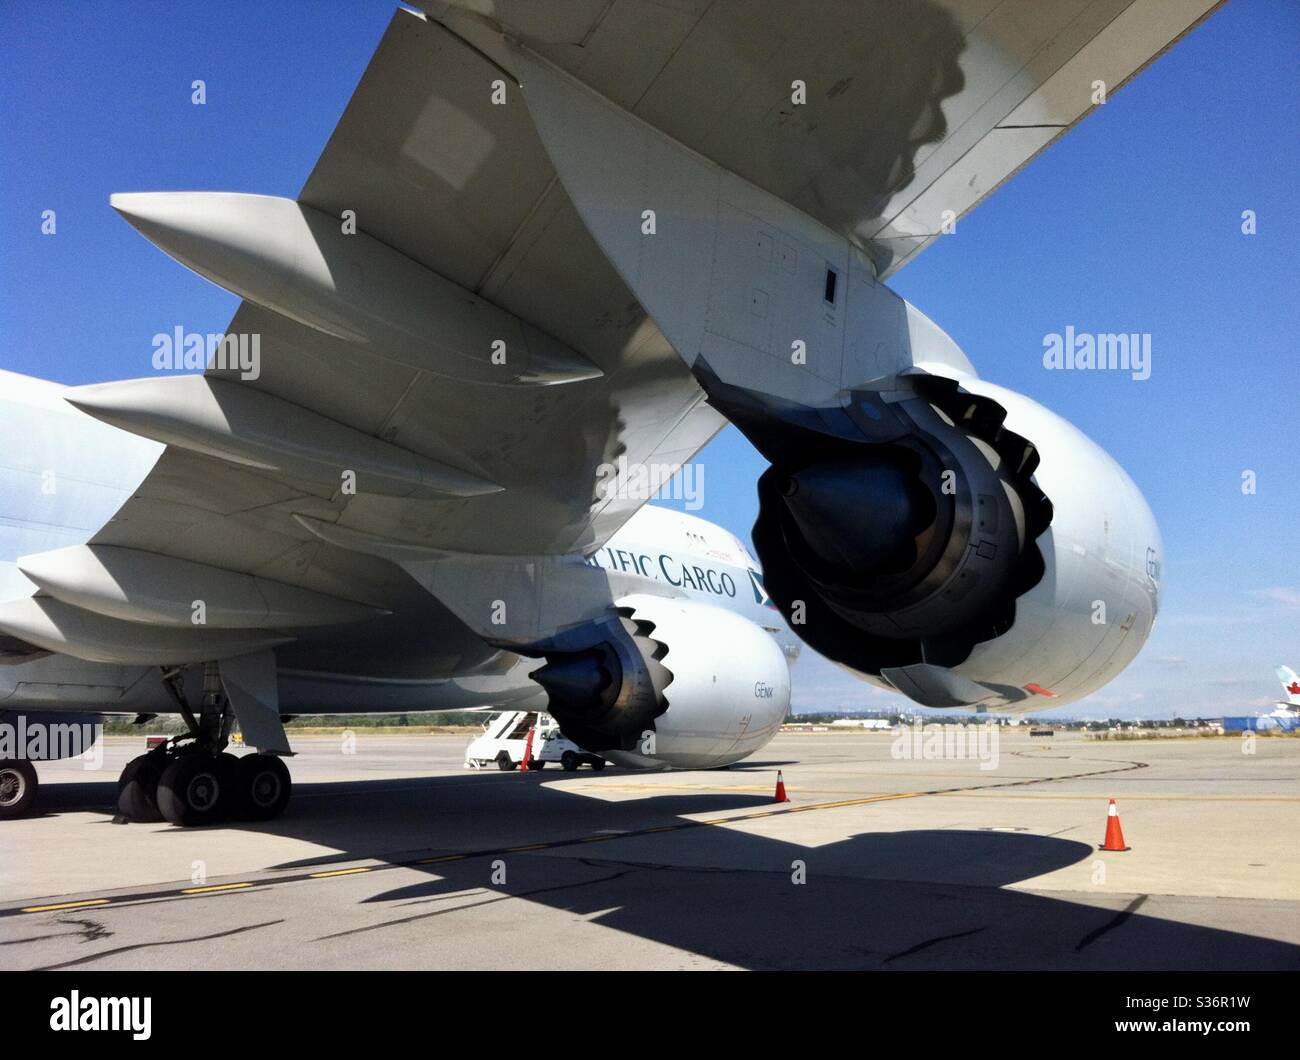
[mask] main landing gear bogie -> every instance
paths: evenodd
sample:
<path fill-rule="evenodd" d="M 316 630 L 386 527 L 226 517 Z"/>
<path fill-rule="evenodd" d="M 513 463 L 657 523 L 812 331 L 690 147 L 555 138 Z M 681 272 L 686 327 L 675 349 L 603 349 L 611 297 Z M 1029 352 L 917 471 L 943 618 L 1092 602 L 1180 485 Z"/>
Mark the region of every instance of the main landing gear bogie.
<path fill-rule="evenodd" d="M 163 679 L 190 731 L 128 762 L 119 779 L 118 808 L 122 816 L 135 821 L 152 822 L 164 820 L 176 826 L 198 826 L 233 820 L 267 821 L 279 815 L 288 804 L 293 786 L 285 763 L 276 755 L 257 753 L 238 757 L 225 751 L 235 719 L 214 662 L 204 666 L 203 695 L 197 715 L 186 699 L 179 670 L 164 670 Z"/>
<path fill-rule="evenodd" d="M 287 805 L 293 788 L 288 770 L 280 757 L 258 753 L 240 757 L 224 752 L 214 753 L 195 744 L 181 744 L 155 749 L 130 761 L 121 774 L 118 787 L 118 810 L 124 817 L 141 822 L 167 821 L 177 826 L 199 826 L 234 820 L 267 821 L 279 815 Z"/>

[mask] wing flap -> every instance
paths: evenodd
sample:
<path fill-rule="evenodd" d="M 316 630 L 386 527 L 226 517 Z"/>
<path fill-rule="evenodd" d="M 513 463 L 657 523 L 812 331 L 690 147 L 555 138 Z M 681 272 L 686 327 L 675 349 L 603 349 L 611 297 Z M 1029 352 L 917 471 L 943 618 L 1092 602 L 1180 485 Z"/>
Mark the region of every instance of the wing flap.
<path fill-rule="evenodd" d="M 517 40 L 673 138 L 855 241 L 875 261 L 881 277 L 892 274 L 940 233 L 946 217 L 961 217 L 1093 107 L 1094 80 L 1114 90 L 1219 5 L 1220 0 L 831 0 L 794 9 L 784 0 L 686 0 L 665 4 L 650 0 L 557 0 L 540 8 L 526 0 L 496 0 L 487 16 L 474 0 L 426 0 L 429 14 L 477 40 L 490 31 Z M 794 102 L 796 83 L 806 88 L 806 100 Z M 1012 126 L 1040 132 L 1006 136 Z"/>

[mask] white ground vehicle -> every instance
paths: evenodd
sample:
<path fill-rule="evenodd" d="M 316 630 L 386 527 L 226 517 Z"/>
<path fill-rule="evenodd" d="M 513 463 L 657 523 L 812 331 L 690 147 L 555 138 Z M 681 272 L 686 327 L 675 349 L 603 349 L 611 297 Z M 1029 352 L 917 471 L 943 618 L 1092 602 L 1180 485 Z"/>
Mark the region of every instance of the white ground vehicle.
<path fill-rule="evenodd" d="M 540 730 L 534 744 L 535 762 L 530 764 L 530 768 L 539 767 L 552 762 L 558 762 L 564 771 L 573 771 L 585 764 L 597 771 L 603 770 L 606 763 L 602 756 L 587 751 L 563 735 L 558 725 L 553 725 L 550 729 Z M 537 739 L 541 744 L 541 750 L 537 752 Z"/>
<path fill-rule="evenodd" d="M 573 771 L 584 763 L 596 770 L 604 769 L 605 761 L 601 756 L 586 751 L 563 735 L 554 719 L 544 712 L 513 711 L 493 715 L 485 725 L 483 733 L 471 741 L 466 750 L 465 768 L 483 768 L 494 763 L 504 771 L 515 770 L 524 757 L 529 731 L 535 730 L 529 761 L 529 769 L 543 768 L 547 763 L 558 762 L 565 771 Z"/>

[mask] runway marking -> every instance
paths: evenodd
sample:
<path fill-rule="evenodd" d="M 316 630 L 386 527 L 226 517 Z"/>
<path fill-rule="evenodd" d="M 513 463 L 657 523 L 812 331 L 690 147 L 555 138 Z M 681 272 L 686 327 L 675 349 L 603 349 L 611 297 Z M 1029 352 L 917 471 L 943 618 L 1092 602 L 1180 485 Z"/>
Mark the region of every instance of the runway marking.
<path fill-rule="evenodd" d="M 1300 796 L 1263 796 L 1199 795 L 1168 793 L 1160 794 L 1141 794 L 1128 793 L 1121 796 L 1125 802 L 1144 801 L 1206 802 L 1215 803 L 1263 803 L 1267 802 L 1300 803 Z M 998 792 L 993 796 L 1002 799 L 1079 801 L 1084 800 L 1092 802 L 1099 796 L 1089 793 L 1063 794 L 1040 793 L 1030 794 L 1018 794 Z M 952 797 L 957 798 L 978 797 L 978 788 L 969 790 L 938 793 L 937 797 Z"/>
<path fill-rule="evenodd" d="M 98 898 L 78 901 L 26 907 L 19 911 L 26 913 L 36 913 L 58 911 L 99 905 L 110 904 L 110 899 Z"/>
<path fill-rule="evenodd" d="M 575 785 L 566 786 L 566 790 L 597 791 L 659 791 L 680 790 L 698 792 L 706 791 L 727 792 L 769 793 L 773 791 L 773 785 L 702 785 L 639 783 L 612 784 L 607 786 L 597 783 L 587 782 L 579 787 Z M 787 785 L 788 790 L 793 792 L 800 790 L 792 785 Z"/>
<path fill-rule="evenodd" d="M 1072 780 L 1146 768 L 1148 763 L 1126 760 L 1105 760 L 1112 768 L 1062 776 L 1023 778 L 989 784 L 898 793 L 888 793 L 802 805 L 784 804 L 776 808 L 705 820 L 685 819 L 677 823 L 623 831 L 607 832 L 522 846 L 459 852 L 426 858 L 390 861 L 385 864 L 306 873 L 299 873 L 197 887 L 159 889 L 45 905 L 0 909 L 0 919 L 18 914 L 48 912 L 85 906 L 136 905 L 237 891 L 354 875 L 360 873 L 373 873 L 505 854 L 559 849 L 591 843 L 733 824 L 808 812 L 856 807 L 889 801 L 967 793 L 984 790 Z"/>

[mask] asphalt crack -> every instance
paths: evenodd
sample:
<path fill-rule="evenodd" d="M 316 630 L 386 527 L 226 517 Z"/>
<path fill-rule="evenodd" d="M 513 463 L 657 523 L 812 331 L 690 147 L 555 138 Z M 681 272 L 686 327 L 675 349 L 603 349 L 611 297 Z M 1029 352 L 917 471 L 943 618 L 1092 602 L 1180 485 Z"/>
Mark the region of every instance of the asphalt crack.
<path fill-rule="evenodd" d="M 63 919 L 55 922 L 74 927 L 73 931 L 58 932 L 0 941 L 0 945 L 15 945 L 68 937 L 80 937 L 83 943 L 96 941 L 112 936 L 115 932 L 108 930 L 105 925 L 93 920 L 73 919 Z"/>
<path fill-rule="evenodd" d="M 1079 952 L 1096 941 L 1104 935 L 1123 925 L 1145 902 L 1148 898 L 1149 894 L 1140 894 L 1108 922 L 1084 936 L 1075 946 L 1075 952 Z"/>
<path fill-rule="evenodd" d="M 981 926 L 970 930 L 943 935 L 922 942 L 882 959 L 882 964 L 888 964 L 892 962 L 925 950 L 944 942 L 968 937 L 984 931 L 985 927 Z"/>
<path fill-rule="evenodd" d="M 119 954 L 144 949 L 201 942 L 240 934 L 286 922 L 283 918 L 261 923 L 248 925 L 210 934 L 181 939 L 174 939 L 128 945 L 106 950 L 80 958 L 34 969 L 38 971 L 48 971 L 61 969 L 88 963 Z"/>

